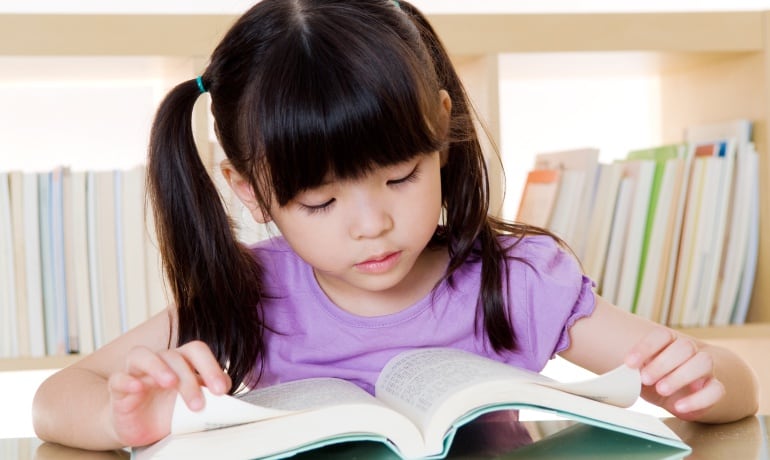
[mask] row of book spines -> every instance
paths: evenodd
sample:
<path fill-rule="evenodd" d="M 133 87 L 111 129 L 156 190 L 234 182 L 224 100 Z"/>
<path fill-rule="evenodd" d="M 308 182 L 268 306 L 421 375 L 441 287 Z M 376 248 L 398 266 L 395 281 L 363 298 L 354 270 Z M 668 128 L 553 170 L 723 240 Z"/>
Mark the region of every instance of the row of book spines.
<path fill-rule="evenodd" d="M 598 164 L 598 150 L 586 149 L 542 155 L 529 179 L 540 187 L 540 203 L 529 204 L 522 197 L 522 207 L 528 206 L 534 213 L 520 212 L 518 216 L 546 219 L 534 223 L 550 228 L 565 239 L 582 259 L 587 272 L 599 282 L 599 292 L 618 304 L 657 321 L 678 325 L 695 325 L 692 319 L 682 319 L 680 311 L 671 308 L 674 276 L 681 280 L 683 270 L 669 270 L 665 263 L 675 264 L 680 251 L 679 235 L 670 251 L 675 255 L 660 258 L 660 243 L 672 235 L 663 234 L 660 227 L 653 236 L 659 203 L 666 207 L 673 201 L 680 201 L 672 209 L 683 214 L 685 205 L 693 203 L 695 196 L 683 194 L 684 201 L 662 192 L 665 171 L 672 176 L 671 164 L 686 162 L 686 167 L 680 165 L 679 179 L 689 179 L 691 167 L 687 160 L 694 156 L 690 146 L 673 145 L 630 153 L 626 161 L 607 164 Z M 703 309 L 698 316 L 697 325 L 722 324 L 731 321 L 740 323 L 746 308 L 746 290 L 750 288 L 753 277 L 750 259 L 744 257 L 745 267 L 739 267 L 743 281 L 739 292 L 734 282 L 727 288 L 721 288 L 725 278 L 736 275 L 721 265 L 719 304 Z M 587 180 L 591 193 L 569 192 L 572 196 L 591 196 L 591 206 L 559 206 L 559 197 L 566 193 L 573 172 L 563 168 L 547 169 L 555 160 L 588 163 L 587 171 L 591 171 L 591 162 L 596 164 L 596 180 Z M 742 178 L 723 180 L 723 198 L 729 196 L 737 205 L 742 203 L 736 191 L 729 188 L 730 182 L 741 186 L 745 197 L 752 177 L 745 177 L 752 161 L 756 161 L 756 152 L 740 155 Z M 723 143 L 708 155 L 700 154 L 699 159 L 712 158 L 711 163 L 731 165 L 734 157 L 726 155 L 727 146 Z M 577 208 L 583 210 L 587 231 L 579 232 Z M 570 225 L 564 225 L 563 209 L 569 209 L 573 214 Z M 721 219 L 714 223 L 723 227 L 727 223 L 723 204 Z M 682 232 L 683 219 L 677 228 L 666 226 L 670 233 Z M 745 213 L 742 219 L 734 218 L 747 228 L 751 228 Z M 724 260 L 735 259 L 735 253 L 728 253 Z M 736 310 L 736 315 L 726 315 L 725 310 Z M 658 287 L 642 289 L 645 283 Z M 549 208 L 549 199 L 552 215 L 542 211 Z M 662 281 L 658 279 L 661 272 L 667 276 Z M 630 276 L 621 277 L 621 272 L 629 272 Z M 618 222 L 625 224 L 627 228 L 619 228 Z M 565 153 L 573 155 L 572 159 L 564 157 Z M 658 257 L 648 261 L 650 254 Z"/>
<path fill-rule="evenodd" d="M 160 273 L 157 249 L 151 232 L 152 226 L 145 224 L 145 211 L 143 166 L 128 170 L 106 171 L 73 171 L 63 168 L 38 173 L 0 172 L 6 194 L 0 186 L 0 208 L 9 211 L 0 214 L 0 236 L 14 248 L 4 259 L 1 281 L 7 289 L 0 306 L 6 322 L 2 353 L 5 357 L 51 355 L 76 352 L 87 353 L 144 320 L 153 312 L 164 307 L 166 302 Z"/>

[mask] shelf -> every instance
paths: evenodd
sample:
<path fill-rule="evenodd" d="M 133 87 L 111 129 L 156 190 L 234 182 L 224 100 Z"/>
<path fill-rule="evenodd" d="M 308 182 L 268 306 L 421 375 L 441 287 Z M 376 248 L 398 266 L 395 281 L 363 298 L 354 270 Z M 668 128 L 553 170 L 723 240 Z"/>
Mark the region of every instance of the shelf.
<path fill-rule="evenodd" d="M 0 372 L 9 371 L 24 371 L 33 370 L 60 369 L 68 366 L 78 361 L 82 357 L 79 355 L 63 355 L 59 356 L 50 356 L 34 358 L 30 357 L 22 358 L 18 358 L 0 359 Z"/>
<path fill-rule="evenodd" d="M 739 12 L 556 14 L 432 14 L 429 19 L 453 55 L 479 55 L 513 52 L 592 51 L 630 51 L 651 50 L 665 52 L 751 52 L 764 50 L 764 11 Z M 215 15 L 135 14 L 131 15 L 109 14 L 0 14 L 0 55 L 133 55 L 208 56 L 218 41 L 237 16 L 225 14 Z"/>
<path fill-rule="evenodd" d="M 762 11 L 728 12 L 565 14 L 432 14 L 429 19 L 453 57 L 479 75 L 473 87 L 484 87 L 476 99 L 491 95 L 482 113 L 497 114 L 496 85 L 485 87 L 485 80 L 494 70 L 498 53 L 549 53 L 602 54 L 573 67 L 592 71 L 643 66 L 661 74 L 663 124 L 667 141 L 679 139 L 683 127 L 689 124 L 747 116 L 755 122 L 755 140 L 760 154 L 761 238 L 757 276 L 748 325 L 681 329 L 700 339 L 722 341 L 754 340 L 758 343 L 770 338 L 770 287 L 762 283 L 770 269 L 770 247 L 767 230 L 770 226 L 770 181 L 770 164 L 767 160 L 770 119 L 770 83 L 770 45 L 766 44 L 765 29 L 770 30 L 770 13 Z M 0 14 L 0 56 L 13 56 L 8 67 L 18 66 L 25 57 L 53 56 L 86 58 L 112 56 L 178 57 L 202 64 L 237 16 L 229 14 Z M 62 368 L 76 362 L 81 356 L 71 355 L 41 358 L 0 359 L 0 371 Z M 167 65 L 162 58 L 157 67 L 182 67 L 175 58 Z M 110 66 L 127 74 L 138 71 Z M 493 133 L 499 132 L 499 126 L 493 126 Z M 547 72 L 559 74 L 548 67 Z M 521 72 L 533 72 L 529 67 Z"/>
<path fill-rule="evenodd" d="M 678 330 L 685 333 L 704 340 L 730 340 L 737 339 L 744 340 L 765 339 L 770 340 L 770 323 L 748 323 L 741 325 L 735 325 L 716 327 L 716 326 L 692 328 L 679 328 Z"/>

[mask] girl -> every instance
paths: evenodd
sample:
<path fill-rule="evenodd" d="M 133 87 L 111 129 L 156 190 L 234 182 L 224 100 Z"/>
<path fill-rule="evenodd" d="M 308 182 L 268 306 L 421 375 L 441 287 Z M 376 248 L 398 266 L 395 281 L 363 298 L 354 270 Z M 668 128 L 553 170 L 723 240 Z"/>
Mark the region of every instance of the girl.
<path fill-rule="evenodd" d="M 173 401 L 179 393 L 193 411 L 202 407 L 201 384 L 216 394 L 312 376 L 341 376 L 371 390 L 378 371 L 391 356 L 404 349 L 429 346 L 457 347 L 538 372 L 556 354 L 598 373 L 624 363 L 641 370 L 645 398 L 688 420 L 724 423 L 756 412 L 758 395 L 752 372 L 733 354 L 621 311 L 593 294 L 592 285 L 557 238 L 541 230 L 488 217 L 488 180 L 467 97 L 441 43 L 423 16 L 410 3 L 387 0 L 263 0 L 242 16 L 219 44 L 202 76 L 176 86 L 160 106 L 151 136 L 148 172 L 160 246 L 175 306 L 43 382 L 34 400 L 34 428 L 42 439 L 94 450 L 151 443 L 168 434 Z M 274 221 L 282 236 L 246 249 L 236 241 L 221 201 L 199 158 L 191 134 L 191 108 L 202 91 L 210 91 L 217 136 L 227 156 L 221 173 L 258 222 Z"/>

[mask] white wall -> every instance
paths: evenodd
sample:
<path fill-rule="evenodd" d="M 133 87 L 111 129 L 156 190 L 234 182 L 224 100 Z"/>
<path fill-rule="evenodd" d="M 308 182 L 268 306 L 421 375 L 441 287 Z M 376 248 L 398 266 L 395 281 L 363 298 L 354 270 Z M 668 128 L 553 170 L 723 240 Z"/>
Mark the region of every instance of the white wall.
<path fill-rule="evenodd" d="M 0 167 L 4 169 L 41 170 L 61 165 L 79 169 L 97 169 L 126 168 L 143 163 L 146 155 L 150 127 L 157 105 L 171 83 L 189 77 L 189 65 L 186 60 L 148 57 L 0 57 Z"/>

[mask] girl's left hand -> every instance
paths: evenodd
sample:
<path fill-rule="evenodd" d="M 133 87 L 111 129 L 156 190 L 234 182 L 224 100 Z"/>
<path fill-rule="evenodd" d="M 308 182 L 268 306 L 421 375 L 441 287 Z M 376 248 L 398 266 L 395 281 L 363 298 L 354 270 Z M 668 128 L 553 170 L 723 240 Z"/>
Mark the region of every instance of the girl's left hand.
<path fill-rule="evenodd" d="M 641 396 L 646 400 L 662 407 L 683 420 L 695 420 L 717 403 L 725 394 L 725 387 L 714 375 L 714 360 L 711 354 L 692 338 L 684 337 L 665 327 L 658 327 L 636 343 L 625 358 L 625 364 L 632 368 L 636 368 L 640 370 L 643 387 Z"/>

